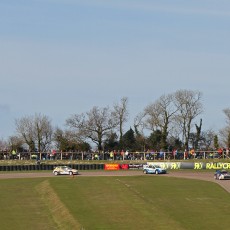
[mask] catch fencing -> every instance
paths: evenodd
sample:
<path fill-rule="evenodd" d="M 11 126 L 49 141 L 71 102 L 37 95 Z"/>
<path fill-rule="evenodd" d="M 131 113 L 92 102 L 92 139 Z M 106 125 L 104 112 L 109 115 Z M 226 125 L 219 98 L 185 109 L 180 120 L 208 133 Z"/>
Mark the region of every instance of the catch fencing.
<path fill-rule="evenodd" d="M 166 152 L 162 151 L 158 152 L 151 151 L 147 152 L 121 152 L 117 151 L 105 152 L 64 152 L 60 151 L 48 152 L 16 152 L 0 151 L 0 160 L 9 160 L 13 159 L 22 160 L 83 160 L 89 160 L 87 161 L 94 160 L 176 160 L 199 159 L 212 159 L 216 158 L 223 159 L 229 159 L 229 151 L 205 151 L 197 151 L 191 152 L 187 151 L 181 152 L 182 151 L 172 152 Z"/>

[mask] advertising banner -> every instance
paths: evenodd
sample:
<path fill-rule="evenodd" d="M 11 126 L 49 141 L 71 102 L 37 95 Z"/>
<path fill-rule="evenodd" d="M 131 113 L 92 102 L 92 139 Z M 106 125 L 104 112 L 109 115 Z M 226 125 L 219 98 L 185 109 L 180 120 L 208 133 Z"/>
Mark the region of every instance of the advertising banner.
<path fill-rule="evenodd" d="M 166 169 L 192 169 L 196 170 L 207 169 L 213 169 L 215 170 L 220 169 L 224 169 L 229 170 L 230 168 L 230 163 L 226 162 L 147 162 L 148 165 L 158 165 L 163 168 Z"/>
<path fill-rule="evenodd" d="M 129 164 L 129 169 L 142 169 L 143 168 L 143 164 Z"/>
<path fill-rule="evenodd" d="M 125 170 L 129 169 L 129 165 L 127 164 L 120 164 L 120 168 L 124 170 Z"/>
<path fill-rule="evenodd" d="M 105 164 L 104 166 L 104 170 L 119 170 L 120 169 L 120 165 L 118 164 Z"/>
<path fill-rule="evenodd" d="M 214 162 L 216 163 L 209 162 L 211 163 L 206 163 L 206 167 L 204 168 L 209 169 L 217 169 L 215 170 L 219 169 L 223 169 L 228 170 L 230 169 L 230 163 L 228 162 Z"/>

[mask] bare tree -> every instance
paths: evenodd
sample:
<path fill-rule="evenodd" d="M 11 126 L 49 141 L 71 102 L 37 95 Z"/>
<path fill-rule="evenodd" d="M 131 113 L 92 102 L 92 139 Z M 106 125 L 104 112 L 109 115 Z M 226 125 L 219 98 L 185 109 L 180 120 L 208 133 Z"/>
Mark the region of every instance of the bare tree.
<path fill-rule="evenodd" d="M 21 137 L 15 136 L 11 136 L 8 138 L 8 142 L 11 149 L 12 150 L 20 151 L 24 149 L 23 148 L 24 141 Z"/>
<path fill-rule="evenodd" d="M 223 109 L 223 112 L 226 118 L 225 121 L 226 122 L 226 126 L 219 131 L 221 139 L 221 140 L 226 147 L 229 148 L 230 148 L 230 142 L 229 138 L 230 134 L 230 108 L 225 108 L 227 109 Z"/>
<path fill-rule="evenodd" d="M 145 122 L 147 126 L 150 130 L 154 131 L 158 129 L 160 130 L 162 134 L 161 141 L 161 148 L 166 149 L 167 143 L 167 139 L 169 130 L 169 126 L 172 121 L 173 116 L 175 115 L 178 109 L 174 104 L 174 99 L 173 94 L 167 94 L 169 95 L 164 95 L 159 98 L 155 103 L 151 104 L 145 108 L 145 113 L 147 118 Z"/>
<path fill-rule="evenodd" d="M 53 140 L 54 144 L 59 151 L 82 151 L 91 149 L 89 144 L 85 142 L 76 135 L 73 130 L 63 130 L 57 127 L 56 127 L 54 132 L 53 135 Z"/>
<path fill-rule="evenodd" d="M 22 137 L 24 141 L 29 147 L 29 151 L 34 152 L 36 148 L 35 145 L 35 139 L 34 128 L 33 119 L 35 119 L 31 116 L 26 116 L 20 119 L 17 119 L 15 122 L 16 126 L 16 130 L 19 135 L 19 137 Z"/>
<path fill-rule="evenodd" d="M 145 128 L 145 124 L 144 120 L 146 115 L 145 112 L 142 112 L 138 114 L 134 119 L 134 129 L 137 136 L 139 134 L 144 135 L 144 131 L 143 131 Z"/>
<path fill-rule="evenodd" d="M 40 152 L 48 150 L 52 141 L 52 135 L 53 129 L 51 123 L 51 121 L 47 116 L 39 114 L 35 114 L 34 116 L 26 116 L 22 118 L 15 121 L 16 126 L 16 130 L 18 133 L 20 137 L 22 137 L 25 142 L 29 147 L 30 152 L 31 151 L 35 151 L 36 149 Z"/>
<path fill-rule="evenodd" d="M 212 129 L 211 129 L 201 132 L 200 138 L 199 143 L 200 141 L 199 145 L 200 149 L 204 149 L 207 150 L 211 148 L 211 147 L 214 148 L 214 138 L 216 134 L 215 133 Z"/>
<path fill-rule="evenodd" d="M 102 144 L 105 138 L 113 128 L 117 127 L 118 123 L 116 119 L 114 119 L 113 114 L 113 112 L 107 107 L 103 108 L 99 108 L 95 106 L 93 109 L 88 112 L 80 114 L 76 114 L 74 115 L 70 118 L 66 120 L 66 125 L 71 128 L 72 128 L 76 131 L 76 135 L 89 139 L 97 145 L 99 151 L 103 150 L 102 149 Z"/>
<path fill-rule="evenodd" d="M 200 142 L 201 133 L 202 123 L 202 119 L 200 119 L 200 124 L 199 125 L 195 124 L 196 129 L 196 133 L 195 144 L 194 142 L 195 145 L 194 146 L 196 150 L 198 148 L 199 140 Z"/>
<path fill-rule="evenodd" d="M 118 124 L 119 131 L 120 135 L 120 141 L 119 139 L 120 145 L 122 145 L 123 129 L 124 123 L 126 123 L 128 119 L 128 115 L 129 115 L 127 107 L 128 102 L 128 98 L 127 97 L 123 97 L 120 102 L 120 104 L 115 104 L 114 107 L 113 117 L 117 120 Z"/>
<path fill-rule="evenodd" d="M 174 102 L 177 109 L 176 121 L 178 125 L 181 125 L 182 131 L 182 139 L 184 143 L 186 149 L 188 149 L 188 144 L 190 132 L 193 124 L 194 119 L 203 112 L 203 107 L 201 101 L 201 96 L 202 96 L 201 92 L 197 91 L 185 90 L 177 90 L 174 96 Z"/>
<path fill-rule="evenodd" d="M 146 138 L 144 134 L 145 123 L 144 122 L 145 114 L 146 116 L 145 112 L 142 112 L 138 114 L 134 119 L 134 129 L 136 137 L 136 140 L 137 146 L 141 147 L 141 151 L 145 151 L 146 149 L 146 142 L 147 142 Z"/>
<path fill-rule="evenodd" d="M 0 151 L 2 151 L 7 150 L 8 146 L 7 142 L 3 139 L 0 139 Z"/>
<path fill-rule="evenodd" d="M 230 127 L 230 108 L 227 108 L 223 110 L 224 113 L 226 117 L 226 120 L 225 120 L 228 127 Z"/>

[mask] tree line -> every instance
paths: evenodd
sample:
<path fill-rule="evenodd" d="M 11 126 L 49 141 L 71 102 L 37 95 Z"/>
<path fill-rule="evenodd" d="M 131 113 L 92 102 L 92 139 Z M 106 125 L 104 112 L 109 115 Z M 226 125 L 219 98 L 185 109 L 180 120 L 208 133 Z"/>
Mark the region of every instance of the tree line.
<path fill-rule="evenodd" d="M 14 136 L 10 136 L 7 143 L 2 140 L 0 143 L 0 147 L 6 146 L 10 149 L 15 149 L 22 152 L 26 149 L 31 152 L 44 152 L 54 148 L 60 151 L 90 151 L 94 142 L 98 151 L 122 150 L 137 151 L 144 151 L 151 149 L 158 151 L 171 151 L 174 149 L 187 149 L 191 148 L 198 149 L 220 148 L 220 143 L 228 149 L 230 146 L 230 108 L 223 109 L 226 119 L 226 127 L 222 129 L 217 133 L 212 130 L 202 130 L 202 114 L 204 110 L 202 102 L 202 93 L 198 91 L 186 90 L 177 90 L 176 92 L 162 95 L 152 103 L 148 104 L 143 110 L 135 116 L 132 127 L 125 131 L 125 124 L 129 121 L 128 98 L 124 97 L 118 102 L 111 107 L 107 106 L 102 108 L 95 106 L 89 111 L 84 113 L 75 114 L 66 119 L 65 128 L 53 127 L 51 120 L 48 116 L 40 114 L 26 116 L 15 120 L 15 125 L 16 131 Z"/>

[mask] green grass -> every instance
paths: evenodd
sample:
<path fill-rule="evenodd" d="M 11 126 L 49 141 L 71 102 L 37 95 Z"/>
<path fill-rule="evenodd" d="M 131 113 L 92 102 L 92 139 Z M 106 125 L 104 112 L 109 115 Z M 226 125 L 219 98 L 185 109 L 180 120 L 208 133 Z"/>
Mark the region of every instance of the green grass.
<path fill-rule="evenodd" d="M 177 178 L 164 177 L 152 175 L 148 176 L 144 176 L 120 177 L 85 177 L 77 176 L 73 178 L 68 176 L 53 177 L 49 178 L 21 179 L 14 179 L 0 180 L 0 201 L 1 213 L 0 218 L 1 230 L 10 229 L 14 230 L 27 229 L 80 229 L 93 230 L 98 229 L 102 230 L 133 229 L 131 230 L 147 229 L 194 230 L 229 229 L 230 194 L 215 183 L 197 180 L 193 180 Z"/>
<path fill-rule="evenodd" d="M 219 158 L 215 158 L 213 159 L 192 159 L 182 160 L 184 159 L 179 160 L 173 159 L 168 160 L 166 159 L 165 161 L 154 159 L 156 160 L 40 160 L 41 164 L 49 165 L 52 164 L 100 164 L 109 163 L 128 164 L 140 164 L 148 162 L 157 162 L 155 161 L 162 162 L 230 162 L 230 159 L 228 158 L 224 158 L 217 159 Z M 35 160 L 0 160 L 0 165 L 6 165 L 4 166 L 13 165 L 32 165 L 36 164 L 37 161 Z"/>

